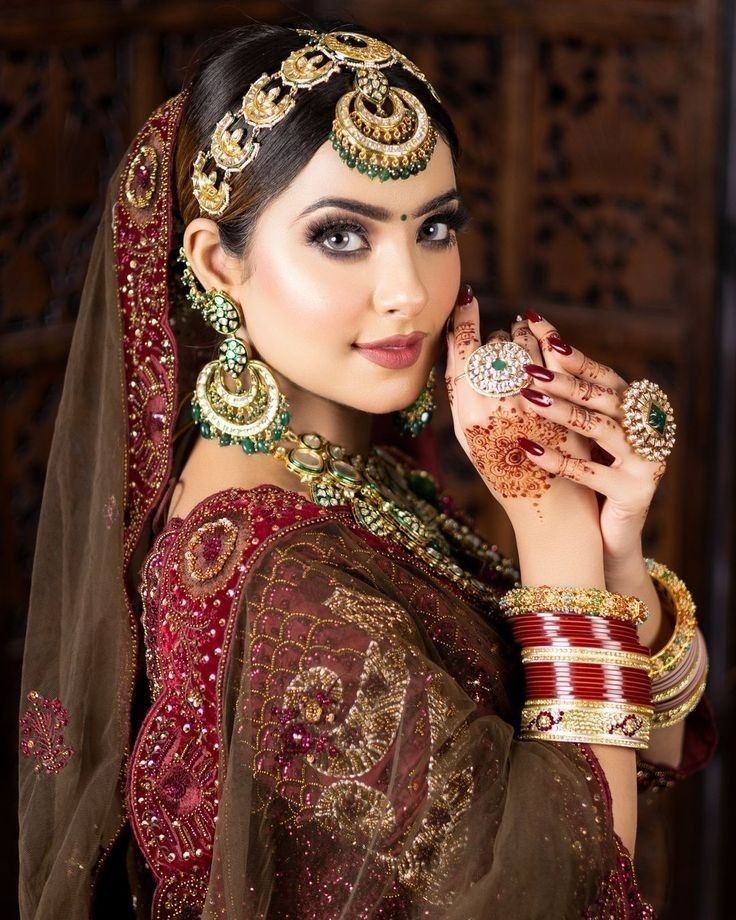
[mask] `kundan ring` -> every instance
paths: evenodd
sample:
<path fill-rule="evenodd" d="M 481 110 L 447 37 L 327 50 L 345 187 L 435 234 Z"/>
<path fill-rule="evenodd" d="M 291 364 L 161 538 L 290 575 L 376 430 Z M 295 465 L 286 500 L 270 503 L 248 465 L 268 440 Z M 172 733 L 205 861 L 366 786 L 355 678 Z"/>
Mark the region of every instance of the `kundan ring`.
<path fill-rule="evenodd" d="M 492 341 L 479 347 L 468 356 L 464 374 L 458 375 L 466 377 L 469 385 L 473 390 L 483 396 L 496 397 L 513 395 L 532 382 L 530 377 L 524 370 L 524 365 L 532 362 L 531 356 L 526 350 L 516 343 L 504 341 Z"/>
<path fill-rule="evenodd" d="M 622 425 L 627 441 L 639 455 L 649 460 L 658 461 L 664 460 L 670 453 L 674 445 L 676 427 L 673 410 L 666 394 L 658 385 L 646 379 L 631 382 L 622 395 L 621 408 L 624 414 Z"/>

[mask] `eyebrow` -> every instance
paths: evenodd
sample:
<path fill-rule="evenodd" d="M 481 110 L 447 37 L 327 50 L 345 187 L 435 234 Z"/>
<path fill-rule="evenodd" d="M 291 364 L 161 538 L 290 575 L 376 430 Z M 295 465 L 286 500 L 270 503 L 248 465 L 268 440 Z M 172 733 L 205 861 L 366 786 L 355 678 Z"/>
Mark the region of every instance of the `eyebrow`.
<path fill-rule="evenodd" d="M 323 197 L 312 203 L 300 213 L 299 219 L 314 211 L 328 207 L 334 207 L 353 212 L 377 221 L 388 221 L 396 217 L 395 213 L 385 208 L 373 205 L 359 200 L 337 197 Z M 418 208 L 411 216 L 416 219 L 454 200 L 461 201 L 457 189 L 452 189 L 435 197 Z"/>

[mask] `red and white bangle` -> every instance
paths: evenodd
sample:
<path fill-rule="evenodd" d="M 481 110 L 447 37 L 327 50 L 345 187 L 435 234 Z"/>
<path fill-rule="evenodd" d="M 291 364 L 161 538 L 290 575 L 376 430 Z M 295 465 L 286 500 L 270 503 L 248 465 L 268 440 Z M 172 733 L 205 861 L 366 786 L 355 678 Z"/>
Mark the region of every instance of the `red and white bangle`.
<path fill-rule="evenodd" d="M 649 734 L 653 712 L 649 649 L 639 642 L 636 626 L 638 616 L 626 621 L 620 615 L 612 617 L 549 610 L 525 610 L 518 604 L 506 606 L 506 614 L 515 638 L 521 647 L 521 656 L 525 673 L 527 698 L 521 715 L 521 738 L 612 745 L 645 750 L 649 743 Z M 599 605 L 599 609 L 622 610 L 613 600 Z"/>

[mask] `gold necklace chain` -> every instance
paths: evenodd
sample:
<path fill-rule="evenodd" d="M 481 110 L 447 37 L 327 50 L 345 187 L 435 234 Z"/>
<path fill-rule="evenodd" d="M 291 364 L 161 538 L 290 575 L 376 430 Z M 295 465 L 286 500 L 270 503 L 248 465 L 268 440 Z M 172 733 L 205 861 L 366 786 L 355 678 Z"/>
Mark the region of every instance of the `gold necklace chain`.
<path fill-rule="evenodd" d="M 484 541 L 467 526 L 442 508 L 439 489 L 433 477 L 424 470 L 407 470 L 388 450 L 374 446 L 365 459 L 360 455 L 350 455 L 340 446 L 329 442 L 316 433 L 297 435 L 288 428 L 283 437 L 291 446 L 278 446 L 272 454 L 309 487 L 311 500 L 322 507 L 349 505 L 356 522 L 363 528 L 380 537 L 398 542 L 419 558 L 481 600 L 496 600 L 499 592 L 472 572 L 482 567 L 496 574 L 506 591 L 510 580 L 517 583 L 520 575 L 513 563 Z"/>

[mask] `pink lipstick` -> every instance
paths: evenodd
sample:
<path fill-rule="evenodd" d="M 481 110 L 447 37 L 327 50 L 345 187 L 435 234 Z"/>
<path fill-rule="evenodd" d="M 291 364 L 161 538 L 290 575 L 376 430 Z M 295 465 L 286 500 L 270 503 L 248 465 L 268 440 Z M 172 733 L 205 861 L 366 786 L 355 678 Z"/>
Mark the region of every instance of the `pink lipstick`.
<path fill-rule="evenodd" d="M 418 360 L 426 333 L 416 332 L 409 335 L 398 335 L 372 342 L 364 343 L 355 343 L 355 347 L 363 357 L 372 362 L 381 366 L 392 369 L 398 369 L 410 367 Z"/>

